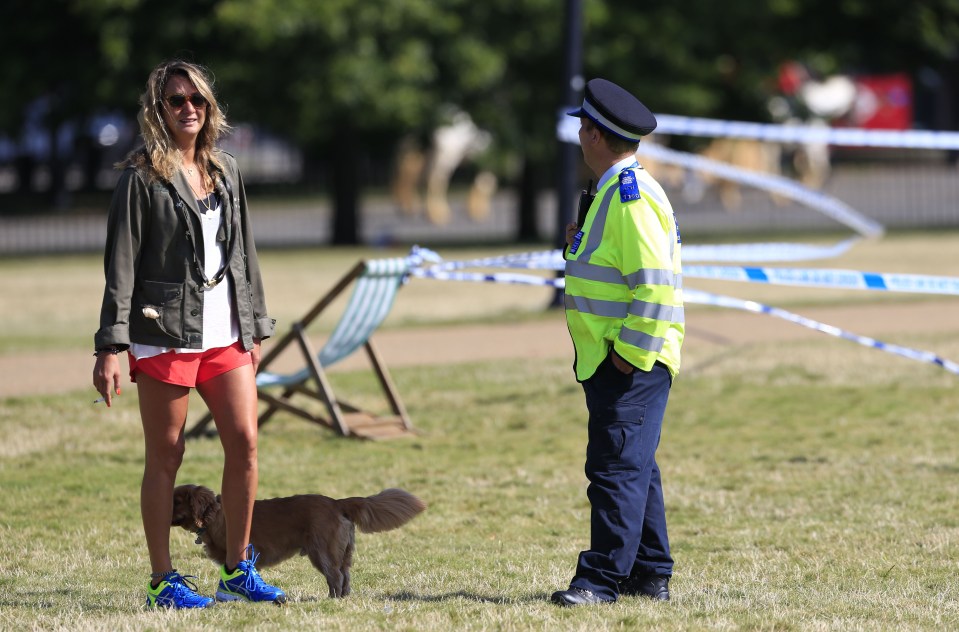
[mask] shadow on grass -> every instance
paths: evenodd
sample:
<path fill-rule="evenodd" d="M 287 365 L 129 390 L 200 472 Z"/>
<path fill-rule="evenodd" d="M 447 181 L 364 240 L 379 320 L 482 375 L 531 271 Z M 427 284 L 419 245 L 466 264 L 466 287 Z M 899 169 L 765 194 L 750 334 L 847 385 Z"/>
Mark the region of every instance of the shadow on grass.
<path fill-rule="evenodd" d="M 466 591 L 459 591 L 435 595 L 424 595 L 404 591 L 388 595 L 387 598 L 398 601 L 442 602 L 457 599 L 462 599 L 484 603 L 492 603 L 502 605 L 548 601 L 550 595 L 545 593 L 526 596 L 521 598 L 497 596 L 488 596 L 480 595 Z"/>
<path fill-rule="evenodd" d="M 49 610 L 60 611 L 64 606 L 64 600 L 72 604 L 81 604 L 84 613 L 115 613 L 124 611 L 123 607 L 119 608 L 115 605 L 101 604 L 84 600 L 84 594 L 81 590 L 58 588 L 60 589 L 23 591 L 15 592 L 0 600 L 0 611 L 17 608 L 39 611 Z"/>

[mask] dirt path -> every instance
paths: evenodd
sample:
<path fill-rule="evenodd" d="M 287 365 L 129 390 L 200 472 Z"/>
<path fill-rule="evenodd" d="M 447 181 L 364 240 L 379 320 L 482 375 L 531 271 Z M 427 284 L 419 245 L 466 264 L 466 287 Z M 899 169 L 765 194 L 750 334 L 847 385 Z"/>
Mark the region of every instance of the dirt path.
<path fill-rule="evenodd" d="M 389 367 L 399 367 L 516 358 L 553 358 L 565 362 L 572 361 L 572 350 L 562 313 L 553 317 L 533 322 L 439 326 L 380 331 L 374 336 L 378 349 Z M 959 336 L 959 305 L 954 301 L 933 301 L 865 307 L 830 307 L 802 310 L 802 315 L 863 335 L 880 337 L 896 331 L 910 331 L 919 326 L 926 333 L 940 333 L 954 337 Z M 89 353 L 50 351 L 0 357 L 0 397 L 61 393 L 87 388 L 95 396 L 91 383 L 92 358 Z M 714 310 L 691 306 L 687 310 L 687 346 L 723 346 L 762 341 L 793 340 L 824 335 L 816 331 L 769 316 L 728 310 Z M 347 370 L 366 366 L 365 359 L 355 354 L 335 366 L 334 370 Z M 293 353 L 281 357 L 274 366 L 279 371 L 300 369 Z M 835 344 L 852 344 L 836 339 Z"/>

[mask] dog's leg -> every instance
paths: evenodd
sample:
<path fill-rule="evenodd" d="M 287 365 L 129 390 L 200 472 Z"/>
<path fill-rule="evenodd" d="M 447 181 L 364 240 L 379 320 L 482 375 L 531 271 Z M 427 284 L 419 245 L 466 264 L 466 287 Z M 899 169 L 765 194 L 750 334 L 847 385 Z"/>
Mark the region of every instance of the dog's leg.
<path fill-rule="evenodd" d="M 354 548 L 354 536 L 352 528 L 351 530 L 349 543 L 343 556 L 343 560 L 340 568 L 342 577 L 341 594 L 344 598 L 349 595 L 351 590 L 351 574 L 350 570 L 352 565 Z"/>
<path fill-rule="evenodd" d="M 329 597 L 334 598 L 338 598 L 343 596 L 342 591 L 343 577 L 338 564 L 333 564 L 322 544 L 320 546 L 312 548 L 308 553 L 308 557 L 315 568 L 322 573 L 327 582 L 329 590 Z"/>

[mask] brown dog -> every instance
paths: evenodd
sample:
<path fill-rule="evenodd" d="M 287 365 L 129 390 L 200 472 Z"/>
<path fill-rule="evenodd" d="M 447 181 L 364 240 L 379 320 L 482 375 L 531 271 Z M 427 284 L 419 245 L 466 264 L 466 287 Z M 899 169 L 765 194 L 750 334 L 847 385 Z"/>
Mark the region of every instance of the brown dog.
<path fill-rule="evenodd" d="M 388 489 L 369 497 L 352 497 L 339 500 L 316 494 L 301 495 L 254 501 L 250 540 L 258 556 L 257 565 L 261 567 L 274 565 L 297 554 L 306 555 L 327 580 L 330 597 L 346 597 L 350 592 L 350 571 L 354 549 L 354 525 L 368 533 L 391 530 L 401 527 L 427 507 L 420 499 L 401 489 Z M 172 524 L 197 534 L 197 544 L 202 543 L 207 556 L 220 564 L 225 564 L 226 527 L 219 496 L 208 488 L 197 485 L 179 485 L 174 491 Z"/>

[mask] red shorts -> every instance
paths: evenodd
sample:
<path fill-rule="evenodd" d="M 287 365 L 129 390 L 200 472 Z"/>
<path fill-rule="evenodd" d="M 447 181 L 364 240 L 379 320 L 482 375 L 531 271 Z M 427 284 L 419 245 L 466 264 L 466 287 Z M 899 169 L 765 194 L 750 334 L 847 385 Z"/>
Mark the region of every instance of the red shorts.
<path fill-rule="evenodd" d="M 173 350 L 138 361 L 132 354 L 128 354 L 130 365 L 130 377 L 132 382 L 136 382 L 136 373 L 140 371 L 162 382 L 189 387 L 193 387 L 210 379 L 237 368 L 252 364 L 252 354 L 244 349 L 242 343 L 238 341 L 230 346 L 212 349 L 197 353 L 177 353 Z"/>

